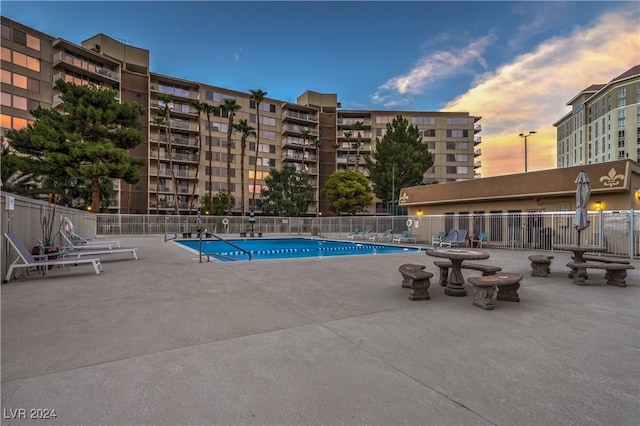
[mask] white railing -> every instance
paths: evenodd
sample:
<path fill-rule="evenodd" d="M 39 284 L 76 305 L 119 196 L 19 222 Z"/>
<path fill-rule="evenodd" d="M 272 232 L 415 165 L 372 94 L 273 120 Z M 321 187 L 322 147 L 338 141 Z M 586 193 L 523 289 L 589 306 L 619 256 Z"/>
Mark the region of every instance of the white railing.
<path fill-rule="evenodd" d="M 324 236 L 335 238 L 344 238 L 356 228 L 361 230 L 370 229 L 372 233 L 382 233 L 390 227 L 395 235 L 407 229 L 408 219 L 412 220 L 410 233 L 418 235 L 418 244 L 431 245 L 432 237 L 443 231 L 448 232 L 453 229 L 466 229 L 471 236 L 484 232 L 490 235 L 485 247 L 519 250 L 531 250 L 552 251 L 555 244 L 577 244 L 578 233 L 572 226 L 573 212 L 525 212 L 521 213 L 498 213 L 454 215 L 412 216 L 355 216 L 290 218 L 257 216 L 256 225 L 262 233 L 289 234 L 311 234 L 315 231 Z M 589 211 L 591 225 L 581 233 L 581 244 L 596 244 L 606 246 L 608 254 L 640 257 L 640 211 Z M 159 233 L 158 229 L 168 232 L 196 232 L 195 214 L 186 216 L 146 215 L 123 215 L 97 214 L 97 234 L 148 234 Z M 218 231 L 227 229 L 229 233 L 238 233 L 248 222 L 248 213 L 245 217 L 235 216 L 227 217 L 229 223 L 228 228 L 223 227 L 224 216 L 201 216 L 200 229 L 212 229 L 217 226 Z M 167 224 L 163 228 L 157 224 Z"/>

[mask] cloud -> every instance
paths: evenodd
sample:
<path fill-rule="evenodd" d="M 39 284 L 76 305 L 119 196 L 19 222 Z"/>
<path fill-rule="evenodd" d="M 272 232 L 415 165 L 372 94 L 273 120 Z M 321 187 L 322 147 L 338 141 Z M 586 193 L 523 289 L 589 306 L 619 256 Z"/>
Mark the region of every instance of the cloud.
<path fill-rule="evenodd" d="M 638 13 L 636 7 L 621 9 L 604 15 L 597 21 L 586 27 L 577 29 L 569 36 L 550 39 L 541 44 L 533 51 L 515 58 L 512 62 L 478 77 L 470 90 L 447 104 L 443 109 L 447 111 L 467 111 L 476 116 L 482 116 L 481 148 L 482 176 L 524 172 L 524 144 L 518 133 L 534 130 L 539 132 L 528 139 L 528 171 L 556 168 L 556 129 L 552 124 L 571 110 L 565 103 L 591 84 L 606 83 L 638 63 L 640 48 L 638 33 Z"/>
<path fill-rule="evenodd" d="M 374 103 L 384 104 L 386 108 L 408 103 L 412 95 L 423 93 L 427 84 L 442 80 L 469 70 L 470 64 L 477 62 L 486 70 L 487 64 L 482 55 L 487 47 L 493 41 L 493 36 L 488 35 L 471 42 L 463 49 L 452 49 L 445 51 L 437 51 L 420 59 L 414 68 L 404 75 L 392 78 L 379 87 L 377 91 L 371 97 Z"/>

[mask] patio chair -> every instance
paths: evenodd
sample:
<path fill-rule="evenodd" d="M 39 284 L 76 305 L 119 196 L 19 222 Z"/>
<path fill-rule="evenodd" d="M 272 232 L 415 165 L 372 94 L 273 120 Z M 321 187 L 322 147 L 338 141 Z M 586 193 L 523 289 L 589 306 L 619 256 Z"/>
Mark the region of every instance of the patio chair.
<path fill-rule="evenodd" d="M 447 234 L 446 233 L 445 231 L 440 231 L 437 236 L 433 236 L 432 239 L 432 245 L 436 246 L 440 244 L 445 238 Z"/>
<path fill-rule="evenodd" d="M 461 230 L 455 229 L 450 231 L 443 241 L 440 243 L 440 247 L 458 247 L 461 243 L 464 244 L 467 236 L 468 230 Z"/>
<path fill-rule="evenodd" d="M 359 227 L 358 229 L 357 227 L 353 229 L 355 230 L 346 237 L 349 239 L 355 239 L 355 237 L 360 235 Z"/>
<path fill-rule="evenodd" d="M 70 257 L 78 258 L 82 256 L 90 256 L 112 254 L 129 252 L 133 255 L 134 259 L 138 259 L 136 247 L 110 247 L 109 245 L 101 246 L 97 245 L 91 246 L 75 246 L 65 233 L 61 231 L 60 235 L 67 245 L 60 247 L 67 251 L 67 255 Z"/>
<path fill-rule="evenodd" d="M 413 243 L 417 243 L 417 239 L 419 235 L 415 234 L 409 234 L 408 230 L 407 232 L 403 232 L 403 234 L 401 237 L 401 242 L 405 242 L 406 241 L 408 242 L 413 241 Z"/>
<path fill-rule="evenodd" d="M 392 228 L 390 228 L 386 230 L 385 231 L 382 235 L 375 234 L 369 237 L 369 240 L 375 241 L 378 240 L 389 240 L 392 232 Z"/>
<path fill-rule="evenodd" d="M 364 239 L 362 240 L 369 238 L 369 235 L 371 231 L 371 229 L 365 229 L 362 234 L 361 234 L 356 238 L 360 239 Z"/>
<path fill-rule="evenodd" d="M 50 259 L 51 254 L 41 255 L 33 255 L 15 233 L 7 231 L 4 235 L 19 255 L 9 267 L 5 280 L 6 283 L 11 279 L 14 269 L 19 268 L 27 268 L 27 271 L 32 268 L 36 268 L 44 274 L 49 266 L 67 266 L 85 264 L 91 264 L 98 276 L 102 270 L 101 259 L 97 257 L 70 258 L 66 257 L 62 258 Z M 66 256 L 67 252 L 62 255 Z"/>
<path fill-rule="evenodd" d="M 85 239 L 76 231 L 74 226 L 72 222 L 68 217 L 65 216 L 61 218 L 60 230 L 60 234 L 66 235 L 72 243 L 78 246 L 106 247 L 111 248 L 115 246 L 120 247 L 120 240 L 92 239 Z"/>
<path fill-rule="evenodd" d="M 483 232 L 481 232 L 477 237 L 473 237 L 471 240 L 472 245 L 476 245 L 477 247 L 482 248 L 483 244 L 487 242 L 488 240 L 488 234 Z"/>
<path fill-rule="evenodd" d="M 393 238 L 393 242 L 397 242 L 399 243 L 407 241 L 413 241 L 414 243 L 418 241 L 417 240 L 418 235 L 414 234 L 409 235 L 409 231 L 405 230 L 404 230 L 401 235 L 399 235 Z"/>

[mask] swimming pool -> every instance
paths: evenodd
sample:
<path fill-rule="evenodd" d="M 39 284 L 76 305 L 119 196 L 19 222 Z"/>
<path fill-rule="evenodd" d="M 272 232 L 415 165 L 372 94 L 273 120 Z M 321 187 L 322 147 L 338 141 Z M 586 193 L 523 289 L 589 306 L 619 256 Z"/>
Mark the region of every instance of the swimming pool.
<path fill-rule="evenodd" d="M 389 245 L 351 241 L 324 240 L 308 238 L 278 238 L 274 239 L 230 239 L 225 241 L 215 240 L 202 240 L 202 255 L 210 255 L 221 261 L 249 261 L 249 255 L 244 250 L 251 252 L 251 260 L 270 260 L 298 258 L 363 255 L 377 255 L 397 253 L 420 252 L 421 248 Z M 175 240 L 175 242 L 195 253 L 199 253 L 200 240 Z M 238 247 L 233 247 L 230 243 Z"/>

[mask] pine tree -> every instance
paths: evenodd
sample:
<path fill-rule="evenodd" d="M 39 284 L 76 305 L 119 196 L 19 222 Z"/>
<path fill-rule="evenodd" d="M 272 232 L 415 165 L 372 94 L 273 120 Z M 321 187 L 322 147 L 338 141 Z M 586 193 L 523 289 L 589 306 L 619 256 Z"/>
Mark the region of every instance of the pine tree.
<path fill-rule="evenodd" d="M 100 177 L 119 178 L 132 185 L 140 180 L 139 168 L 147 162 L 143 159 L 134 159 L 128 156 L 128 151 L 143 142 L 144 138 L 139 130 L 140 118 L 144 112 L 143 106 L 136 103 L 118 103 L 116 90 L 91 86 L 80 86 L 59 80 L 54 87 L 60 92 L 62 101 L 62 111 L 40 108 L 30 111 L 35 120 L 33 124 L 18 130 L 9 130 L 6 134 L 12 148 L 20 158 L 20 166 L 23 172 L 39 176 L 82 177 L 91 180 L 91 207 L 93 211 L 100 211 L 100 187 Z"/>

